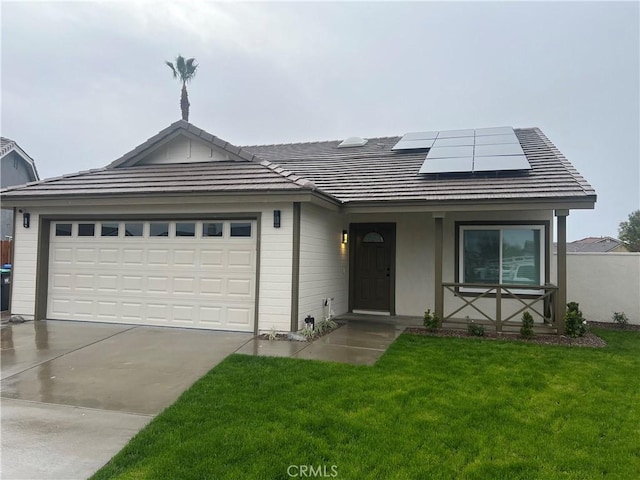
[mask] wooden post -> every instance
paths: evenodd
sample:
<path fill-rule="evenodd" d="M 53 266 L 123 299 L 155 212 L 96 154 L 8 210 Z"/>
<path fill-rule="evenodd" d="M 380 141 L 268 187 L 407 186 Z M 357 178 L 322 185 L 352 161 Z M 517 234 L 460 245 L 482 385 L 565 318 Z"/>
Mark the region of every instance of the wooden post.
<path fill-rule="evenodd" d="M 555 324 L 558 334 L 563 334 L 565 329 L 564 318 L 566 312 L 567 296 L 567 283 L 566 260 L 566 218 L 569 214 L 569 210 L 556 210 L 555 215 L 557 219 L 557 284 L 558 288 L 555 305 Z"/>
<path fill-rule="evenodd" d="M 434 213 L 435 229 L 434 269 L 435 300 L 434 310 L 441 320 L 444 318 L 444 292 L 442 282 L 443 284 L 443 223 L 444 213 Z"/>
<path fill-rule="evenodd" d="M 502 289 L 499 285 L 496 290 L 496 319 L 495 324 L 496 328 L 496 332 L 501 333 L 502 331 L 502 320 L 501 316 L 502 316 L 501 312 L 502 302 Z"/>

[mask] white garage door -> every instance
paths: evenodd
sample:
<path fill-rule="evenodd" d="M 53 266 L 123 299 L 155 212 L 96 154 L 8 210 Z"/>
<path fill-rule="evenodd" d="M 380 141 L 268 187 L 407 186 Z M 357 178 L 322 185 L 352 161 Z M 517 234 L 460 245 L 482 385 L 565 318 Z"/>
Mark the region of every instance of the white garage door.
<path fill-rule="evenodd" d="M 256 224 L 251 220 L 197 221 L 96 221 L 52 222 L 51 229 L 48 299 L 48 318 L 216 329 L 250 332 L 254 331 L 256 272 Z"/>

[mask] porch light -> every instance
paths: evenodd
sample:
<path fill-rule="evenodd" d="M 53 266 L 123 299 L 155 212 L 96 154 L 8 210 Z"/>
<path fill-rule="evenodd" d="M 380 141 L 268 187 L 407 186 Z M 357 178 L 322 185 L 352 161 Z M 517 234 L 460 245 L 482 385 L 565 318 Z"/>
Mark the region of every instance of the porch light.
<path fill-rule="evenodd" d="M 30 213 L 24 212 L 23 215 L 23 227 L 26 229 L 30 227 Z"/>
<path fill-rule="evenodd" d="M 341 241 L 342 244 L 347 244 L 348 240 L 348 234 L 347 230 L 343 230 L 342 232 Z"/>
<path fill-rule="evenodd" d="M 279 210 L 274 210 L 273 213 L 273 224 L 274 228 L 280 228 L 281 226 L 281 211 Z"/>

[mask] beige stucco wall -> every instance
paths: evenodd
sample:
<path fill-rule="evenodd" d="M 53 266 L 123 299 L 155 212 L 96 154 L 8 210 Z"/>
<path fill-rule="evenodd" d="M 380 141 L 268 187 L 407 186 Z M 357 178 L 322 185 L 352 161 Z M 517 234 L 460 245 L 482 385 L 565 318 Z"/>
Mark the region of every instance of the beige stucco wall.
<path fill-rule="evenodd" d="M 567 253 L 567 263 L 568 301 L 577 301 L 586 319 L 593 321 L 611 322 L 613 312 L 625 312 L 629 319 L 630 323 L 640 324 L 640 253 Z"/>
<path fill-rule="evenodd" d="M 79 206 L 40 208 L 30 208 L 31 218 L 31 227 L 26 229 L 18 222 L 15 238 L 15 255 L 14 259 L 11 312 L 15 315 L 23 315 L 28 318 L 34 316 L 35 302 L 35 286 L 37 254 L 39 215 L 56 215 L 63 211 L 62 219 L 66 215 L 108 215 L 129 214 L 150 215 L 155 214 L 170 215 L 203 214 L 261 213 L 262 217 L 260 237 L 260 269 L 258 310 L 259 314 L 259 329 L 267 330 L 273 326 L 279 330 L 290 330 L 293 215 L 292 203 L 243 203 L 239 201 L 235 204 L 194 203 L 178 205 L 174 202 L 160 205 L 98 206 Z M 273 228 L 273 209 L 281 209 L 281 228 Z"/>
<path fill-rule="evenodd" d="M 336 316 L 348 312 L 348 286 L 349 272 L 348 246 L 341 243 L 341 230 L 349 228 L 343 215 L 309 204 L 302 203 L 301 209 L 299 284 L 299 296 L 298 325 L 300 329 L 303 325 L 303 319 L 309 314 L 318 321 L 330 313 L 328 307 L 323 308 L 323 299 L 332 298 L 331 309 Z"/>

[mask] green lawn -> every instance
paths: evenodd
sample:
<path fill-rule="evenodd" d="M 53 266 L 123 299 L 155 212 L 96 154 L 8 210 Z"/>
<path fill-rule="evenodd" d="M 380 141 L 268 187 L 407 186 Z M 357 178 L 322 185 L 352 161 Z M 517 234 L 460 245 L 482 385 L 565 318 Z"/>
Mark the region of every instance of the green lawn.
<path fill-rule="evenodd" d="M 152 479 L 278 479 L 301 478 L 299 466 L 287 471 L 290 465 L 312 465 L 328 478 L 357 479 L 594 479 L 640 479 L 640 332 L 596 331 L 610 344 L 603 349 L 544 346 L 521 343 L 402 335 L 373 368 L 312 361 L 232 355 L 210 372 L 142 431 L 93 478 Z"/>

